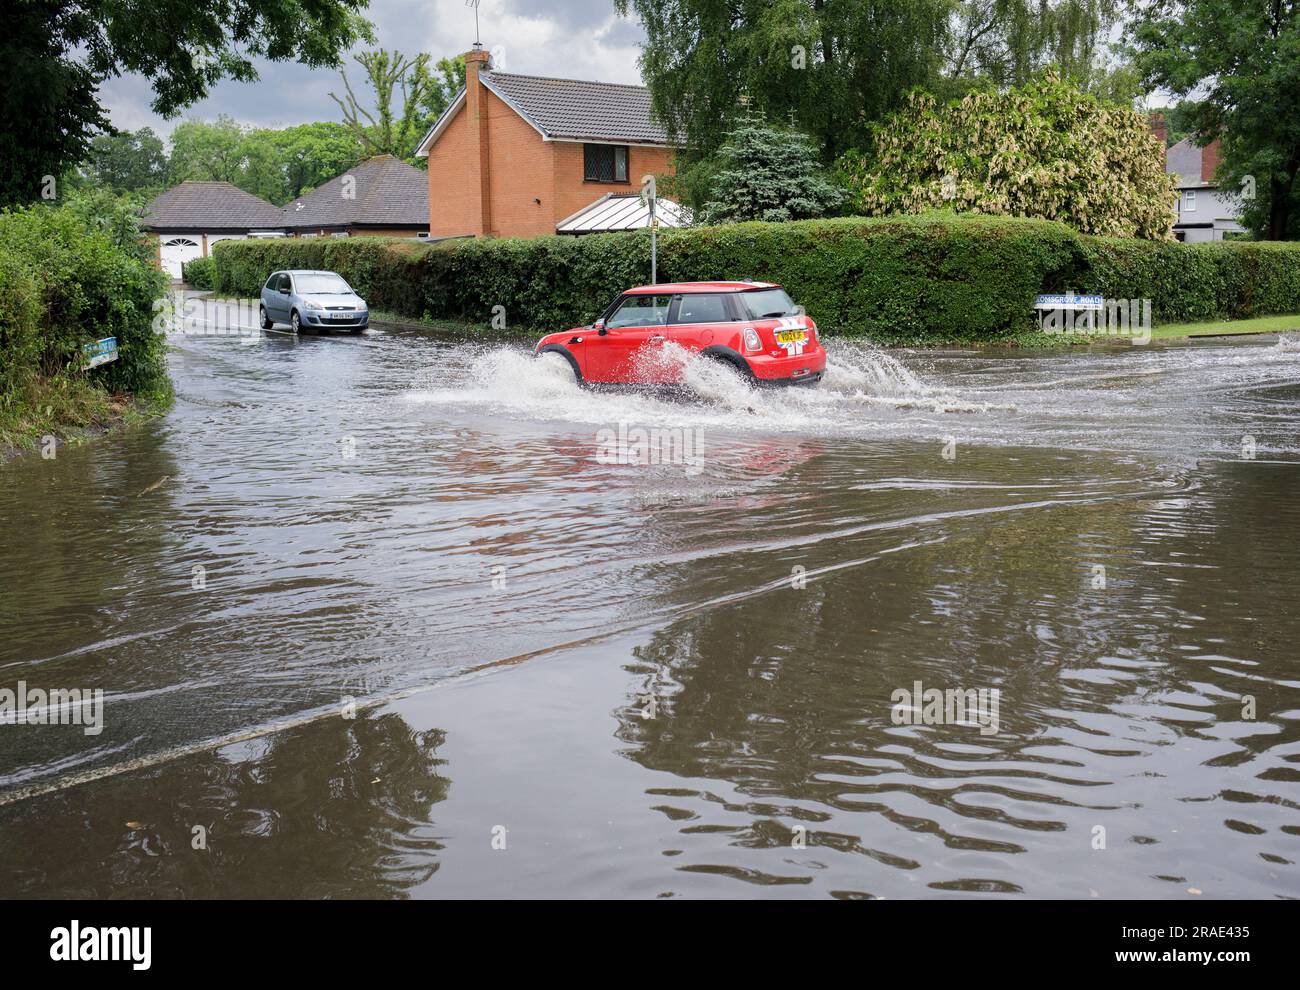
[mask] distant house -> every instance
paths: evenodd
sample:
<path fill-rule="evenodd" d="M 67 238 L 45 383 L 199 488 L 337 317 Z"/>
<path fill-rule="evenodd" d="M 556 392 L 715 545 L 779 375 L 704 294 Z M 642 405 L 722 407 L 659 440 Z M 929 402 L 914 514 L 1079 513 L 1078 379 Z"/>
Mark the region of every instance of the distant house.
<path fill-rule="evenodd" d="M 529 237 L 556 233 L 559 227 L 585 211 L 608 204 L 608 197 L 639 194 L 642 176 L 672 174 L 674 150 L 663 128 L 652 119 L 650 93 L 645 87 L 514 74 L 492 70 L 488 54 L 478 45 L 466 55 L 466 84 L 423 139 L 416 153 L 428 159 L 429 234 L 435 237 L 464 235 Z M 675 225 L 664 209 L 661 224 Z"/>
<path fill-rule="evenodd" d="M 1245 229 L 1238 221 L 1241 213 L 1241 203 L 1238 195 L 1220 187 L 1214 180 L 1219 160 L 1220 141 L 1216 139 L 1204 147 L 1197 147 L 1187 138 L 1167 149 L 1166 172 L 1178 176 L 1177 218 L 1173 229 L 1177 240 L 1189 242 L 1223 241 L 1225 234 L 1243 233 Z"/>
<path fill-rule="evenodd" d="M 285 236 L 284 214 L 281 209 L 226 182 L 202 181 L 186 181 L 160 195 L 149 204 L 141 223 L 142 229 L 155 237 L 155 257 L 157 265 L 177 280 L 181 277 L 183 264 L 195 258 L 209 256 L 212 245 L 220 240 Z"/>
<path fill-rule="evenodd" d="M 325 236 L 419 236 L 427 234 L 429 213 L 428 186 L 425 174 L 388 154 L 371 158 L 284 206 L 281 222 L 292 235 L 304 237 Z"/>

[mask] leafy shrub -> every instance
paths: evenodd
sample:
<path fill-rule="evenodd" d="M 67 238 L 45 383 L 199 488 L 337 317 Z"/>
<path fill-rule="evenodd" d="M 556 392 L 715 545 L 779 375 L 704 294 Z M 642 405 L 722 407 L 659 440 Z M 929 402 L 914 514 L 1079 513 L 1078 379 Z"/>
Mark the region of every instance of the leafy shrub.
<path fill-rule="evenodd" d="M 1176 187 L 1165 170 L 1164 147 L 1151 135 L 1144 115 L 1084 93 L 1050 73 L 1024 86 L 1003 91 L 977 91 L 943 105 L 924 92 L 912 93 L 905 108 L 874 129 L 872 149 L 865 155 L 850 151 L 839 161 L 842 178 L 853 191 L 856 209 L 870 216 L 909 213 L 945 205 L 975 213 L 1057 220 L 1094 235 L 1171 239 Z"/>
<path fill-rule="evenodd" d="M 211 257 L 198 257 L 182 264 L 182 279 L 184 283 L 195 289 L 210 290 L 214 288 L 215 282 L 215 271 L 214 262 Z"/>
<path fill-rule="evenodd" d="M 153 331 L 153 302 L 163 294 L 167 282 L 162 274 L 136 256 L 136 243 L 129 250 L 115 245 L 113 232 L 88 227 L 75 209 L 37 206 L 0 213 L 0 352 L 0 405 L 11 415 L 27 401 L 34 390 L 62 379 L 88 375 L 91 383 L 113 393 L 119 391 L 160 399 L 169 393 L 163 338 Z M 109 335 L 118 338 L 119 360 L 89 372 L 81 371 L 81 345 Z"/>
<path fill-rule="evenodd" d="M 1300 245 L 1241 243 L 1199 245 L 1085 236 L 1062 224 L 1028 219 L 931 213 L 918 216 L 825 219 L 783 223 L 753 222 L 661 232 L 657 270 L 661 282 L 721 279 L 759 279 L 781 283 L 828 334 L 866 334 L 881 342 L 992 340 L 1030 328 L 1035 294 L 1073 289 L 1118 298 L 1151 298 L 1157 319 L 1174 320 L 1300 312 Z M 218 292 L 255 297 L 271 271 L 284 268 L 321 268 L 340 272 L 378 311 L 486 325 L 503 306 L 508 327 L 525 333 L 549 332 L 589 323 L 622 289 L 647 282 L 651 257 L 648 232 L 588 236 L 458 240 L 429 245 L 406 239 L 278 239 L 219 242 L 214 251 Z"/>

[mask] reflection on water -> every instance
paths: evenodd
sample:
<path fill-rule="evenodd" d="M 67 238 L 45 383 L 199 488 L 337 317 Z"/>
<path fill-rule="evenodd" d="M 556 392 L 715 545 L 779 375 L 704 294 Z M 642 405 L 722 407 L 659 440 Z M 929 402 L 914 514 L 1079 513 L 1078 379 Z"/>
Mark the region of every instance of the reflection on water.
<path fill-rule="evenodd" d="M 187 896 L 421 896 L 493 894 L 787 896 L 1297 896 L 1300 671 L 1296 663 L 1300 348 L 1274 341 L 1048 354 L 886 353 L 839 343 L 823 388 L 757 393 L 713 366 L 689 366 L 686 396 L 580 392 L 561 364 L 531 361 L 526 352 L 378 333 L 349 339 L 184 339 L 172 356 L 179 403 L 167 419 L 79 449 L 4 465 L 0 490 L 0 686 L 103 688 L 108 727 L 96 738 L 71 727 L 0 725 L 0 893 Z M 1000 728 L 893 724 L 890 694 L 915 685 L 1000 691 Z M 596 432 L 623 423 L 704 430 L 704 467 L 599 463 Z M 349 695 L 380 704 L 351 721 L 338 715 Z M 193 826 L 209 830 L 206 856 L 190 855 Z"/>
<path fill-rule="evenodd" d="M 9 892 L 40 892 L 72 897 L 239 897 L 243 896 L 398 897 L 435 874 L 442 844 L 430 815 L 449 790 L 435 753 L 443 739 L 437 731 L 416 733 L 397 715 L 359 716 L 352 720 L 313 724 L 251 743 L 203 753 L 184 761 L 184 772 L 159 768 L 141 773 L 126 788 L 106 780 L 13 807 L 6 817 L 0 887 Z"/>

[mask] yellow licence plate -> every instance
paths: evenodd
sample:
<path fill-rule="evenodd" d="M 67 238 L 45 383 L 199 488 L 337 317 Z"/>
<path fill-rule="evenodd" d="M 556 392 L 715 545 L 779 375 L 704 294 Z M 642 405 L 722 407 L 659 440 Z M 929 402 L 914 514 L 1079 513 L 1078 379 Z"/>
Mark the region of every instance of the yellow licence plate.
<path fill-rule="evenodd" d="M 805 330 L 780 330 L 776 332 L 776 339 L 779 344 L 794 343 L 804 343 L 807 339 Z"/>

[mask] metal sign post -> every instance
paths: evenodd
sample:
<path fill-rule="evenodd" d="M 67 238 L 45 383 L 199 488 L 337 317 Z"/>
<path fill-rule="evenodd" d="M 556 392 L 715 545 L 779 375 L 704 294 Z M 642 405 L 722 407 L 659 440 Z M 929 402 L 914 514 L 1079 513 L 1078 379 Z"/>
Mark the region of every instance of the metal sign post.
<path fill-rule="evenodd" d="M 649 209 L 651 229 L 652 248 L 651 265 L 651 285 L 657 284 L 657 233 L 656 200 L 652 198 L 649 205 Z"/>
<path fill-rule="evenodd" d="M 648 207 L 649 223 L 651 231 L 651 285 L 657 284 L 657 229 L 658 223 L 656 213 L 657 192 L 655 179 L 653 175 L 647 175 L 643 177 L 641 191 L 641 199 Z"/>

